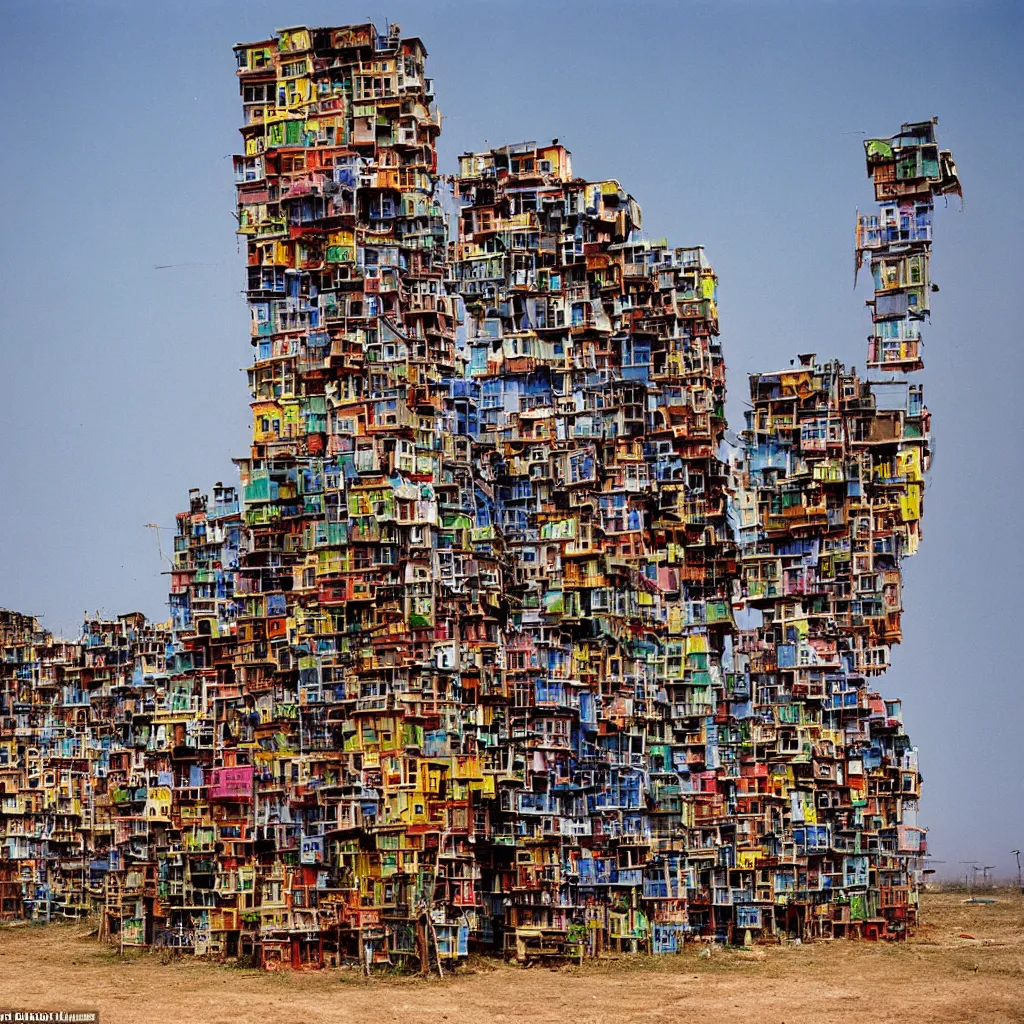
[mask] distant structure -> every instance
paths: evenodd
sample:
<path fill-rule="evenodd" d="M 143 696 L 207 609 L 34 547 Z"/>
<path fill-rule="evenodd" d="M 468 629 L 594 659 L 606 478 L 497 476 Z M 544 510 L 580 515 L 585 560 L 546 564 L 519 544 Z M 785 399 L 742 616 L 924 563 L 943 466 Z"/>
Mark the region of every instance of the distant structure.
<path fill-rule="evenodd" d="M 919 384 L 866 381 L 841 365 L 803 354 L 788 370 L 754 375 L 742 447 L 728 455 L 724 441 L 725 368 L 718 336 L 717 278 L 702 249 L 640 239 L 640 206 L 616 181 L 575 178 L 565 146 L 528 143 L 463 155 L 446 201 L 434 149 L 440 125 L 420 39 L 364 26 L 289 29 L 235 49 L 243 104 L 243 153 L 235 161 L 251 316 L 253 441 L 237 488 L 218 484 L 177 516 L 168 623 L 151 625 L 139 614 L 86 622 L 78 641 L 55 640 L 31 617 L 0 611 L 0 917 L 48 920 L 98 911 L 108 940 L 295 967 L 356 962 L 440 969 L 479 948 L 517 957 L 592 956 L 606 950 L 676 952 L 690 936 L 905 937 L 913 925 L 925 832 L 915 821 L 921 777 L 895 701 L 871 688 L 901 636 L 901 559 L 918 545 L 929 424 Z M 869 255 L 876 286 L 869 369 L 919 370 L 919 323 L 928 313 L 932 196 L 960 189 L 929 121 L 866 145 L 881 212 L 858 219 L 857 264 Z"/>
<path fill-rule="evenodd" d="M 930 279 L 930 256 L 934 195 L 963 194 L 951 153 L 938 148 L 935 132 L 937 117 L 927 122 L 903 124 L 899 134 L 890 139 L 874 139 L 865 141 L 868 173 L 873 181 L 879 213 L 857 217 L 856 264 L 858 272 L 868 256 L 876 294 L 869 305 L 873 312 L 874 330 L 869 339 L 868 368 L 912 372 L 924 367 L 920 326 L 930 313 L 930 293 L 938 290 Z"/>

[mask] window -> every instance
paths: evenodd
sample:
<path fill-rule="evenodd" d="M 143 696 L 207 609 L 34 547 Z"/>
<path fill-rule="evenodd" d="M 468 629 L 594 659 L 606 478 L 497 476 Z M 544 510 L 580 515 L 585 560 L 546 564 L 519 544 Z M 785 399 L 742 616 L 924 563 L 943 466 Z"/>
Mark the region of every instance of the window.
<path fill-rule="evenodd" d="M 256 84 L 252 85 L 246 85 L 243 90 L 243 103 L 262 103 L 272 98 L 272 93 L 270 88 L 264 84 Z"/>

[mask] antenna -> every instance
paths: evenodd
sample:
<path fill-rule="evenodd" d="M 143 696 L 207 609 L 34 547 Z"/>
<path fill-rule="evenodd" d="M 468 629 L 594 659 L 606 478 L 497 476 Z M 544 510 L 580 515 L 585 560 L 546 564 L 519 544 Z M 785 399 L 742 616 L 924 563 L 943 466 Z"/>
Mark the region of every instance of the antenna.
<path fill-rule="evenodd" d="M 148 523 L 143 526 L 154 530 L 156 536 L 159 556 L 161 560 L 166 559 L 173 568 L 173 561 L 163 553 L 159 533 L 162 530 L 171 529 L 162 527 L 155 523 Z"/>

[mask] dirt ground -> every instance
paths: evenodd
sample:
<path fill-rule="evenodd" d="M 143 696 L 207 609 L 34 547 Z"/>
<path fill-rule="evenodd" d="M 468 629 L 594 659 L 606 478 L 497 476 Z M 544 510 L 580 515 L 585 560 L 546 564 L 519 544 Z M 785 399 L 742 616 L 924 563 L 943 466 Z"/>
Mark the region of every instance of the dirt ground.
<path fill-rule="evenodd" d="M 269 973 L 189 960 L 168 961 L 158 953 L 135 953 L 123 958 L 91 937 L 85 924 L 0 928 L 0 1009 L 99 1010 L 102 1024 L 149 1024 L 154 1021 L 205 1024 L 340 1022 L 383 1024 L 499 1024 L 557 1022 L 580 1024 L 752 1024 L 815 1024 L 919 1021 L 923 1024 L 1024 1021 L 1024 897 L 1002 889 L 994 905 L 967 905 L 961 893 L 923 894 L 923 925 L 908 945 L 833 942 L 720 951 L 703 958 L 692 945 L 681 956 L 624 958 L 579 966 L 521 968 L 478 958 L 449 979 L 366 978 L 350 970 Z"/>

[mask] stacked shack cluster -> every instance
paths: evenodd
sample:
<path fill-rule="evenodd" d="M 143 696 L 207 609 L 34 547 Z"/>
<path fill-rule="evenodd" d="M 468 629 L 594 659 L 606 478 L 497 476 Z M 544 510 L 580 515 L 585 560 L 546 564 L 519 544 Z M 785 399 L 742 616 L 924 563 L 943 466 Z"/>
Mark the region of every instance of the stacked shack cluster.
<path fill-rule="evenodd" d="M 784 372 L 754 376 L 744 443 L 730 457 L 723 442 L 725 370 L 718 338 L 716 277 L 702 250 L 640 239 L 640 207 L 616 182 L 577 179 L 564 146 L 523 144 L 463 156 L 449 192 L 437 174 L 435 142 L 440 126 L 419 40 L 365 26 L 291 30 L 236 49 L 244 110 L 244 155 L 236 158 L 239 230 L 247 241 L 254 441 L 237 489 L 219 484 L 177 517 L 169 622 L 153 626 L 139 614 L 86 622 L 79 641 L 56 641 L 30 617 L 0 612 L 0 916 L 45 919 L 97 911 L 111 940 L 300 966 L 344 961 L 439 966 L 480 947 L 518 956 L 597 954 L 606 950 L 676 951 L 688 936 L 904 937 L 916 914 L 914 877 L 926 844 L 915 819 L 920 775 L 896 702 L 870 689 L 900 637 L 900 559 L 917 547 L 929 427 L 919 385 L 903 385 L 898 398 L 840 366 L 807 356 Z M 918 323 L 927 312 L 931 195 L 956 188 L 955 170 L 925 123 L 867 147 L 882 212 L 858 222 L 858 254 L 869 253 L 877 287 L 870 367 L 917 369 Z"/>

